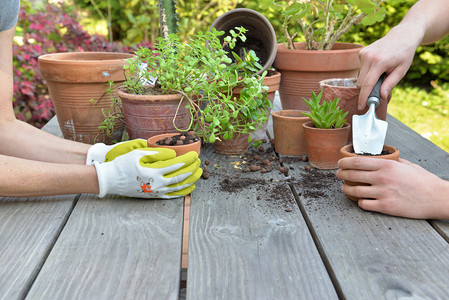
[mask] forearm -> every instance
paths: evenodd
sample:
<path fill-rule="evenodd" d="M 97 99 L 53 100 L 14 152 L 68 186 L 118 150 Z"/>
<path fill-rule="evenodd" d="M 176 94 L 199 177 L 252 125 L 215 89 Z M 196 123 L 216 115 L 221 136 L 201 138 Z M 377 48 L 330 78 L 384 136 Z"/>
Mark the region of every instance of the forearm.
<path fill-rule="evenodd" d="M 0 155 L 0 196 L 4 197 L 8 196 L 21 197 L 32 197 L 80 193 L 99 193 L 98 182 L 95 167 L 83 165 L 65 165 L 35 161 Z"/>
<path fill-rule="evenodd" d="M 412 7 L 397 27 L 407 26 L 408 30 L 420 39 L 420 44 L 428 44 L 439 40 L 449 33 L 449 1 L 445 0 L 420 0 L 414 5 Z"/>
<path fill-rule="evenodd" d="M 0 123 L 0 139 L 2 142 L 0 146 L 0 154 L 33 160 L 48 162 L 71 164 L 85 164 L 87 151 L 91 145 L 76 142 L 59 138 L 34 127 L 21 121 L 16 120 L 15 118 L 7 120 L 7 118 L 1 118 Z"/>

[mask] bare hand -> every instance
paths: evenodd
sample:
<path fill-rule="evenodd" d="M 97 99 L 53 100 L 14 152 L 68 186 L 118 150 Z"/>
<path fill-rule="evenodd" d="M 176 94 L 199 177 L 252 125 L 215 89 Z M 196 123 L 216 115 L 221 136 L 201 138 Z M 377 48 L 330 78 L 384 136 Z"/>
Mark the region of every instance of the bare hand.
<path fill-rule="evenodd" d="M 415 51 L 419 44 L 419 40 L 413 40 L 408 33 L 411 29 L 409 27 L 399 25 L 391 30 L 384 38 L 378 40 L 360 51 L 360 56 L 361 66 L 358 78 L 357 85 L 360 89 L 358 104 L 358 109 L 363 110 L 366 106 L 367 99 L 374 86 L 383 72 L 387 74 L 381 88 L 381 98 L 385 101 L 390 101 L 393 88 L 397 85 L 400 80 L 404 77 L 412 62 Z"/>
<path fill-rule="evenodd" d="M 344 158 L 339 161 L 337 175 L 338 179 L 370 184 L 370 186 L 351 186 L 344 184 L 341 190 L 346 194 L 359 198 L 358 204 L 363 210 L 375 211 L 391 215 L 422 219 L 445 219 L 449 218 L 449 182 L 445 181 L 417 165 L 403 159 L 396 161 L 364 157 L 353 157 L 349 158 Z"/>

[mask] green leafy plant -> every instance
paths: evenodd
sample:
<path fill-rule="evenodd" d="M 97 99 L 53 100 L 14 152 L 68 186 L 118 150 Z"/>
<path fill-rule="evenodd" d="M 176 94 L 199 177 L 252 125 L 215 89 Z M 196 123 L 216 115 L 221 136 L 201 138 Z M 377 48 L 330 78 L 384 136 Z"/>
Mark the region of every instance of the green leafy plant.
<path fill-rule="evenodd" d="M 135 52 L 136 56 L 130 59 L 125 67 L 125 77 L 124 88 L 127 93 L 142 94 L 152 93 L 161 94 L 167 94 L 180 93 L 189 103 L 187 107 L 192 115 L 190 127 L 184 130 L 193 130 L 200 137 L 212 143 L 217 139 L 230 139 L 236 134 L 246 134 L 258 129 L 267 119 L 267 112 L 272 105 L 266 95 L 267 88 L 262 82 L 267 72 L 265 71 L 260 75 L 255 75 L 262 68 L 254 51 L 247 51 L 241 57 L 231 51 L 232 60 L 225 49 L 228 47 L 232 49 L 238 39 L 245 43 L 246 28 L 240 27 L 230 31 L 230 35 L 223 38 L 223 44 L 219 39 L 225 32 L 212 29 L 207 32 L 200 32 L 196 34 L 186 42 L 181 42 L 177 34 L 169 34 L 166 39 L 160 37 L 154 45 L 154 49 L 141 48 Z M 241 89 L 240 97 L 236 97 L 234 92 L 237 88 Z M 154 82 L 154 86 L 148 84 Z"/>
<path fill-rule="evenodd" d="M 294 45 L 293 41 L 300 32 L 304 37 L 307 50 L 330 50 L 337 41 L 355 25 L 359 24 L 370 25 L 381 21 L 385 18 L 386 10 L 382 5 L 386 0 L 311 0 L 307 1 L 301 0 L 280 1 L 274 0 L 274 5 L 281 9 L 280 12 L 284 19 L 282 27 L 283 35 L 283 40 L 289 49 L 294 49 Z"/>
<path fill-rule="evenodd" d="M 302 114 L 311 118 L 316 128 L 326 129 L 335 128 L 340 128 L 344 125 L 347 120 L 345 119 L 348 113 L 339 108 L 338 104 L 339 102 L 339 97 L 330 102 L 324 101 L 321 103 L 322 90 L 317 96 L 312 90 L 312 98 L 308 100 L 304 98 L 302 99 L 306 102 L 310 109 L 310 112 L 303 112 Z"/>

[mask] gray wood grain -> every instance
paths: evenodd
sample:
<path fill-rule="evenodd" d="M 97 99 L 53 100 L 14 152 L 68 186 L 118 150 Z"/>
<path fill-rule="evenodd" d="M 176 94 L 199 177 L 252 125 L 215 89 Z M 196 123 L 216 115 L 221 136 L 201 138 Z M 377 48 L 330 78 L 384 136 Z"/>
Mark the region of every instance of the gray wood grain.
<path fill-rule="evenodd" d="M 28 295 L 28 299 L 178 299 L 180 281 L 183 205 L 183 198 L 168 200 L 148 200 L 123 198 L 112 196 L 100 200 L 94 195 L 82 195 Z"/>
<path fill-rule="evenodd" d="M 37 275 L 49 252 L 52 248 L 70 213 L 74 204 L 75 199 L 75 195 L 60 196 L 36 198 L 0 198 L 0 299 L 23 299 L 32 283 Z"/>
<path fill-rule="evenodd" d="M 213 153 L 212 147 L 203 148 L 201 156 L 203 161 L 210 160 L 211 177 L 207 180 L 200 179 L 191 197 L 188 276 L 187 283 L 187 299 L 337 299 L 336 293 L 300 212 L 283 175 L 276 171 L 268 173 L 243 173 L 234 167 L 233 163 L 241 161 L 240 157 L 220 155 Z M 246 186 L 237 188 L 235 192 L 223 191 L 222 187 L 225 182 Z"/>
<path fill-rule="evenodd" d="M 328 264 L 342 294 L 345 299 L 398 299 L 403 297 L 409 299 L 446 299 L 448 294 L 447 289 L 447 281 L 449 277 L 449 245 L 426 220 L 414 220 L 389 216 L 381 214 L 363 211 L 353 202 L 349 200 L 340 191 L 341 184 L 335 176 L 335 171 L 305 170 L 306 163 L 298 162 L 290 162 L 293 185 L 299 196 L 300 201 L 306 213 L 318 245 Z M 426 144 L 420 137 L 410 133 L 410 129 L 404 128 L 395 120 L 389 118 L 389 135 L 386 142 L 401 148 L 401 156 L 412 161 L 437 161 L 444 166 L 437 170 L 443 173 L 448 169 L 447 160 L 443 161 L 444 153 L 424 153 L 419 147 L 413 150 L 416 145 Z M 320 174 L 327 175 L 325 182 L 321 185 L 317 181 Z M 306 183 L 314 182 L 316 187 Z M 403 145 L 410 144 L 410 148 Z"/>

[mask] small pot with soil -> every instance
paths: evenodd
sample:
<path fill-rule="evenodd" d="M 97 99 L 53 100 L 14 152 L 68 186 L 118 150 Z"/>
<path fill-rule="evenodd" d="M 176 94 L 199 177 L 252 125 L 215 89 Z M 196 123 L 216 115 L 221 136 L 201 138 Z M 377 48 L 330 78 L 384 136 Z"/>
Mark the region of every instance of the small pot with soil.
<path fill-rule="evenodd" d="M 178 133 L 173 133 L 161 134 L 150 137 L 147 142 L 149 147 L 163 147 L 172 149 L 176 151 L 177 157 L 191 151 L 196 151 L 200 155 L 201 143 L 201 139 L 196 136 L 193 132 L 185 132 L 181 133 L 177 132 Z"/>
<path fill-rule="evenodd" d="M 352 144 L 348 144 L 340 149 L 341 156 L 344 158 L 345 157 L 349 157 L 364 156 L 376 158 L 394 160 L 398 160 L 400 155 L 400 151 L 396 148 L 392 146 L 386 145 L 384 145 L 381 154 L 377 155 L 361 154 L 356 154 L 354 151 L 353 146 Z M 359 185 L 369 185 L 365 183 L 354 182 L 345 180 L 345 184 L 354 186 Z M 352 196 L 346 195 L 347 198 L 354 201 L 358 201 L 360 199 Z"/>

